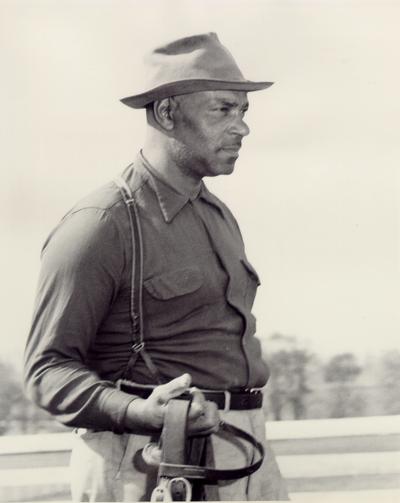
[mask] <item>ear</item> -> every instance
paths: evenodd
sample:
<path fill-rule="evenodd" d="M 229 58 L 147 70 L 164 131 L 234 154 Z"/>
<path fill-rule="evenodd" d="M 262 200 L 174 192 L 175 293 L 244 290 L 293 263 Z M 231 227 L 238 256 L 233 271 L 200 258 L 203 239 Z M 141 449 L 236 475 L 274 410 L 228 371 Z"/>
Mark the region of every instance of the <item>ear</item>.
<path fill-rule="evenodd" d="M 156 121 L 163 129 L 171 131 L 174 127 L 173 113 L 169 97 L 161 100 L 153 102 L 153 114 Z"/>

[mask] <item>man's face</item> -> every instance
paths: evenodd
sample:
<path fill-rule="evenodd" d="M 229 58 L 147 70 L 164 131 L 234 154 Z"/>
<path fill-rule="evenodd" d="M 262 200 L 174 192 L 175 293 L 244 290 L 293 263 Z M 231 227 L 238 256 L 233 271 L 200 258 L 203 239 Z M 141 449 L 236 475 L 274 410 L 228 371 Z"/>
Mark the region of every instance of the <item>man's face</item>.
<path fill-rule="evenodd" d="M 175 103 L 174 118 L 174 147 L 177 164 L 190 176 L 200 179 L 204 176 L 214 176 L 232 173 L 236 161 L 238 157 L 243 137 L 249 134 L 249 129 L 243 119 L 248 107 L 247 93 L 240 91 L 205 91 L 179 96 L 172 99 Z"/>

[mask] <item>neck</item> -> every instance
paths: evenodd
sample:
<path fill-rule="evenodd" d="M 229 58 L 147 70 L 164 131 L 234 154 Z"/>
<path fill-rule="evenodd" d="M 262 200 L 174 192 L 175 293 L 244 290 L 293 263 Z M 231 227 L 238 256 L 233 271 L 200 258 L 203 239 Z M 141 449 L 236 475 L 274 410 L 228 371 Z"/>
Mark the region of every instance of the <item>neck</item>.
<path fill-rule="evenodd" d="M 177 150 L 174 146 L 175 140 L 150 127 L 142 151 L 144 157 L 161 178 L 165 180 L 179 192 L 192 193 L 198 190 L 202 179 L 193 176 L 179 161 L 179 156 L 175 155 Z"/>

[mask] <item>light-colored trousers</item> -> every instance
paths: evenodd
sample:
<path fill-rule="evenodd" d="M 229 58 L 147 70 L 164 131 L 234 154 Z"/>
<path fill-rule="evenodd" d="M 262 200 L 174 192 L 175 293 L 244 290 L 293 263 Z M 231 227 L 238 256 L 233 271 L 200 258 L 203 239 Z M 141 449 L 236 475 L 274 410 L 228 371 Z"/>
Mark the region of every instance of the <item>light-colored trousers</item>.
<path fill-rule="evenodd" d="M 71 457 L 71 478 L 72 500 L 77 501 L 149 501 L 152 490 L 156 484 L 157 468 L 146 466 L 140 454 L 141 449 L 151 440 L 148 436 L 132 434 L 118 435 L 108 431 L 98 432 L 87 430 L 78 430 L 74 436 L 74 444 Z M 263 412 L 259 409 L 248 411 L 235 411 L 221 412 L 221 419 L 250 433 L 264 444 L 266 454 L 262 467 L 249 477 L 233 481 L 220 482 L 218 487 L 219 499 L 225 501 L 250 500 L 257 501 L 288 500 L 288 494 L 273 453 L 266 439 L 265 432 L 265 420 Z M 226 469 L 239 468 L 253 462 L 253 447 L 242 440 L 229 438 L 221 434 L 213 434 L 212 441 L 216 468 Z"/>

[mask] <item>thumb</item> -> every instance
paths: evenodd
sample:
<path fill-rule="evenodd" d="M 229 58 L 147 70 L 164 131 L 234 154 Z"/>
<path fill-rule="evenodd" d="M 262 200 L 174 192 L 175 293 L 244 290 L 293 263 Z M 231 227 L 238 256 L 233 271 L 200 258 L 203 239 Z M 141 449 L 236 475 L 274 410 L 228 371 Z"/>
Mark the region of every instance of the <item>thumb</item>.
<path fill-rule="evenodd" d="M 191 383 L 191 378 L 190 374 L 186 373 L 172 380 L 167 383 L 157 386 L 152 393 L 151 397 L 155 398 L 160 405 L 168 403 L 169 400 L 176 397 L 180 395 L 188 389 Z"/>

